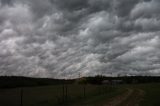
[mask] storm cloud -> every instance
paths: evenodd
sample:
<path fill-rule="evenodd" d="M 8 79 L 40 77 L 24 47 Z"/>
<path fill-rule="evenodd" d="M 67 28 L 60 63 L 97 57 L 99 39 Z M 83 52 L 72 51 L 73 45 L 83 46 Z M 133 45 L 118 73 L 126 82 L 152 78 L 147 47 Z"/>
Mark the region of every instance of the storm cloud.
<path fill-rule="evenodd" d="M 80 73 L 81 76 L 106 75 L 116 76 L 117 75 L 160 75 L 160 4 L 159 0 L 0 0 L 0 75 L 7 75 L 24 76 L 39 77 L 62 78 L 73 78 L 78 77 Z"/>

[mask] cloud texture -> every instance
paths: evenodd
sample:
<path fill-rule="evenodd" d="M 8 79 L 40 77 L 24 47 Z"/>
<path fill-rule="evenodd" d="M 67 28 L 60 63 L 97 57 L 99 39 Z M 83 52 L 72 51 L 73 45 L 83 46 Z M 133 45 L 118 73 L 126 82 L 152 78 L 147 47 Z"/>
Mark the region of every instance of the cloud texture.
<path fill-rule="evenodd" d="M 37 77 L 67 78 L 73 78 L 78 77 L 79 73 L 83 76 L 90 76 L 99 74 L 108 75 L 160 75 L 160 1 L 158 0 L 0 0 L 0 75 L 19 75 Z"/>

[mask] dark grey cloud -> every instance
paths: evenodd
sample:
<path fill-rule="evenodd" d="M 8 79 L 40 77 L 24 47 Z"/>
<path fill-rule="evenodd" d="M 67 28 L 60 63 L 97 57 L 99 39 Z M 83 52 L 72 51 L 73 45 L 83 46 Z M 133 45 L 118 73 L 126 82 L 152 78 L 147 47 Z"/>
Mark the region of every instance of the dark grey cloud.
<path fill-rule="evenodd" d="M 15 0 L 0 0 L 1 4 L 4 5 L 12 5 L 14 1 Z"/>
<path fill-rule="evenodd" d="M 0 3 L 0 69 L 0 75 L 20 75 L 38 77 L 71 78 L 78 77 L 79 73 L 83 76 L 90 76 L 99 74 L 110 75 L 153 75 L 160 75 L 159 67 L 160 68 L 159 60 L 160 56 L 160 38 L 159 34 L 160 22 L 159 8 L 160 2 L 157 0 L 1 0 Z"/>
<path fill-rule="evenodd" d="M 120 0 L 114 0 L 113 5 L 113 7 L 112 7 L 114 11 L 115 11 L 118 16 L 120 16 L 124 17 L 124 16 L 128 17 L 130 13 L 130 12 L 133 8 L 139 1 L 140 0 L 124 0 L 118 1 Z"/>

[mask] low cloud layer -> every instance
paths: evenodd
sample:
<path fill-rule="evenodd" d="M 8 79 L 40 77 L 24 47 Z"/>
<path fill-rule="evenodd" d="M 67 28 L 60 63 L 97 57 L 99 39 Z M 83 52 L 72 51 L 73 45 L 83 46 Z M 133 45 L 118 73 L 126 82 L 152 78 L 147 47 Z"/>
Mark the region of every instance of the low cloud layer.
<path fill-rule="evenodd" d="M 160 75 L 160 11 L 160 0 L 0 0 L 0 75 L 15 75 L 37 77 L 66 78 L 73 78 L 78 77 L 81 73 L 81 76 L 91 76 L 99 74 L 116 76 L 117 75 Z"/>

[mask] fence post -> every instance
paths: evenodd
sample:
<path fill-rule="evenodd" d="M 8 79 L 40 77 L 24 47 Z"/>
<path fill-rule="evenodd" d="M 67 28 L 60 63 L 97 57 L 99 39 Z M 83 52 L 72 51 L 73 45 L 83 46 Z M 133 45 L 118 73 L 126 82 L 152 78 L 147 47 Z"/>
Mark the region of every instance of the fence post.
<path fill-rule="evenodd" d="M 20 106 L 23 106 L 23 88 L 21 88 L 20 91 Z"/>
<path fill-rule="evenodd" d="M 66 84 L 65 89 L 65 99 L 67 102 L 68 94 L 68 86 Z"/>
<path fill-rule="evenodd" d="M 84 84 L 83 89 L 84 99 L 86 96 L 86 88 Z"/>
<path fill-rule="evenodd" d="M 63 83 L 62 90 L 62 101 L 64 104 L 64 85 Z"/>

